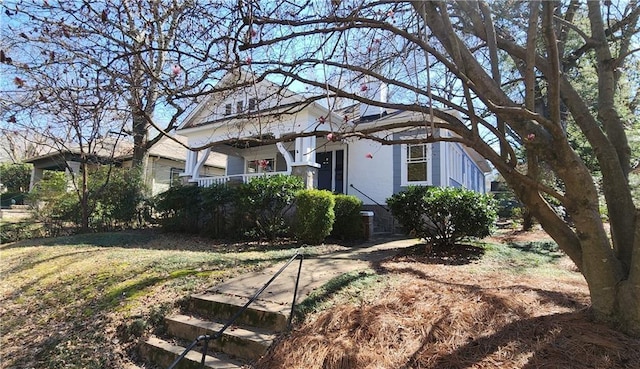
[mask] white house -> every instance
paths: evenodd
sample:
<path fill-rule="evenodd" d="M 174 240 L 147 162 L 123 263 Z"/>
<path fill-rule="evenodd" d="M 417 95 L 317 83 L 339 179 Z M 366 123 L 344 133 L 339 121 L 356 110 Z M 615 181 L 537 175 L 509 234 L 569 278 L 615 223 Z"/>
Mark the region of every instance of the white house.
<path fill-rule="evenodd" d="M 430 130 L 426 123 L 418 128 L 395 128 L 399 122 L 430 122 L 430 115 L 406 111 L 385 109 L 359 103 L 333 112 L 316 102 L 309 102 L 294 93 L 266 80 L 251 84 L 252 75 L 229 73 L 218 86 L 239 82 L 247 85 L 228 92 L 209 96 L 190 113 L 178 130 L 179 135 L 187 137 L 189 147 L 196 148 L 215 143 L 213 147 L 191 152 L 186 161 L 185 178 L 202 186 L 231 181 L 246 181 L 255 176 L 282 173 L 298 175 L 304 179 L 307 186 L 356 196 L 363 200 L 366 209 L 375 212 L 377 230 L 390 230 L 392 219 L 384 205 L 388 197 L 410 185 L 422 185 L 463 187 L 485 193 L 485 176 L 491 169 L 486 160 L 473 150 L 457 143 L 449 142 L 391 145 L 384 145 L 371 139 L 339 138 L 339 132 L 362 132 L 371 127 L 390 127 L 374 134 L 380 137 L 391 137 L 395 139 L 416 138 Z M 226 172 L 224 176 L 203 177 L 197 174 L 200 164 L 213 152 L 227 154 Z M 380 99 L 386 99 L 386 89 L 382 88 L 370 88 L 368 92 Z M 436 134 L 443 136 L 453 135 L 448 131 L 442 130 Z M 300 134 L 296 138 L 286 139 L 290 133 Z"/>

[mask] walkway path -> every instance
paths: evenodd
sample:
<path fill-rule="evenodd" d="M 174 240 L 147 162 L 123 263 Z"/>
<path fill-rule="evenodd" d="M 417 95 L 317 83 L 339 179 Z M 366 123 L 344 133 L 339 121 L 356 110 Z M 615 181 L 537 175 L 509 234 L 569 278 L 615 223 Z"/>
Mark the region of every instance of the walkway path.
<path fill-rule="evenodd" d="M 356 270 L 360 270 L 372 267 L 375 263 L 395 254 L 401 249 L 412 246 L 418 243 L 418 239 L 402 239 L 386 237 L 378 237 L 361 245 L 355 246 L 349 250 L 336 252 L 320 256 L 316 256 L 304 259 L 302 265 L 301 279 L 299 283 L 297 301 L 300 302 L 315 290 L 337 276 Z M 242 275 L 215 286 L 209 293 L 216 293 L 249 299 L 255 292 L 279 270 L 283 264 L 279 264 L 261 271 Z M 292 301 L 292 295 L 298 268 L 297 260 L 285 270 L 263 293 L 258 301 L 268 302 L 283 305 L 283 312 L 289 307 Z"/>
<path fill-rule="evenodd" d="M 179 346 L 180 341 L 191 341 L 196 337 L 207 334 L 212 335 L 221 330 L 224 322 L 228 321 L 260 288 L 279 271 L 284 263 L 279 264 L 261 271 L 245 274 L 217 285 L 211 290 L 204 293 L 190 296 L 183 313 L 165 318 L 167 337 L 151 336 L 141 343 L 140 350 L 142 357 L 163 367 L 170 365 L 184 350 L 184 346 Z M 240 314 L 233 329 L 228 329 L 219 339 L 210 341 L 211 350 L 205 359 L 207 368 L 241 369 L 243 363 L 236 361 L 252 362 L 264 354 L 279 332 L 286 330 L 288 317 L 290 317 L 292 300 L 299 263 L 295 260 L 262 294 L 244 313 Z M 298 291 L 297 302 L 301 302 L 315 290 L 324 285 L 332 279 L 345 273 L 370 268 L 382 260 L 397 253 L 400 249 L 416 245 L 417 239 L 378 238 L 347 250 L 303 259 Z M 201 360 L 201 354 L 191 351 L 184 361 L 185 367 L 192 365 L 196 368 Z"/>

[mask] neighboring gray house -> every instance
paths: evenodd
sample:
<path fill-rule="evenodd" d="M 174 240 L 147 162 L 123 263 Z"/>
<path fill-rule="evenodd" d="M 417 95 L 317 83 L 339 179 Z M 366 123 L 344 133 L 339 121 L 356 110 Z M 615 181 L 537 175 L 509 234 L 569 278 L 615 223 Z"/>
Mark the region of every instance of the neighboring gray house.
<path fill-rule="evenodd" d="M 184 170 L 188 150 L 168 137 L 163 137 L 149 150 L 147 170 L 144 176 L 146 185 L 152 196 L 165 191 L 174 183 L 180 180 L 180 175 Z M 33 164 L 30 189 L 42 178 L 44 171 L 48 170 L 65 171 L 69 169 L 77 173 L 80 169 L 80 149 L 71 149 L 63 151 L 57 151 L 53 150 L 47 154 L 41 155 L 28 159 L 24 162 Z M 129 141 L 118 141 L 111 139 L 104 141 L 100 147 L 96 148 L 90 156 L 90 162 L 94 165 L 101 165 L 111 163 L 124 167 L 131 167 L 133 146 Z M 225 172 L 226 156 L 222 154 L 215 154 L 208 157 L 200 170 L 203 176 L 223 175 Z M 174 135 L 175 138 L 181 142 L 187 142 L 185 137 Z"/>

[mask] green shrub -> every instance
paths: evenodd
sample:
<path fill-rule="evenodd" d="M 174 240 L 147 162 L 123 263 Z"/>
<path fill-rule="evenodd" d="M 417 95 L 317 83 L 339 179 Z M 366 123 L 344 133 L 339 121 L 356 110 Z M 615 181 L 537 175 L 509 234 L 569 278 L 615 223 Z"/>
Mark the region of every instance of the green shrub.
<path fill-rule="evenodd" d="M 393 215 L 404 229 L 408 233 L 412 233 L 417 232 L 417 228 L 420 224 L 419 222 L 426 212 L 425 202 L 425 198 L 430 187 L 426 186 L 410 186 L 404 191 L 398 192 L 387 199 L 387 203 Z"/>
<path fill-rule="evenodd" d="M 156 196 L 154 200 L 155 208 L 159 216 L 158 221 L 161 226 L 167 231 L 174 232 L 179 232 L 198 233 L 200 229 L 200 219 L 202 202 L 200 196 L 202 188 L 194 186 L 176 186 Z"/>
<path fill-rule="evenodd" d="M 284 218 L 285 212 L 290 208 L 294 201 L 296 192 L 303 189 L 304 185 L 301 178 L 294 176 L 278 174 L 274 175 L 256 177 L 249 182 L 238 186 L 235 191 L 236 223 L 239 232 L 245 236 L 254 239 L 260 239 L 265 238 L 271 240 L 287 234 L 289 230 Z"/>
<path fill-rule="evenodd" d="M 76 195 L 67 191 L 69 180 L 68 176 L 65 172 L 53 171 L 45 171 L 41 180 L 36 184 L 27 197 L 33 211 L 35 220 L 39 222 L 43 225 L 44 236 L 58 236 L 65 233 L 67 229 L 75 227 L 79 223 L 81 211 L 79 202 Z"/>
<path fill-rule="evenodd" d="M 302 190 L 296 193 L 296 215 L 294 225 L 294 232 L 297 239 L 302 242 L 312 244 L 319 244 L 330 234 L 335 218 L 334 209 L 335 203 L 334 196 L 331 192 L 324 190 Z"/>
<path fill-rule="evenodd" d="M 452 246 L 464 239 L 472 237 L 484 237 L 489 235 L 496 218 L 496 214 L 492 198 L 490 196 L 459 188 L 419 187 L 410 187 L 405 191 L 395 194 L 387 200 L 393 214 L 408 232 L 413 232 L 417 236 L 439 246 Z"/>
<path fill-rule="evenodd" d="M 496 209 L 498 217 L 503 218 L 514 220 L 521 220 L 523 212 L 523 207 L 522 203 L 518 200 L 512 190 L 508 189 L 510 190 L 494 193 L 493 196 L 496 205 Z"/>
<path fill-rule="evenodd" d="M 134 169 L 114 168 L 103 166 L 90 173 L 88 182 L 89 198 L 93 206 L 90 206 L 91 216 L 90 227 L 101 231 L 132 227 L 137 222 L 143 222 L 139 217 L 140 207 L 143 202 L 143 184 L 139 170 Z"/>
<path fill-rule="evenodd" d="M 0 228 L 0 244 L 5 243 L 31 238 L 34 232 L 33 230 L 34 226 L 33 222 L 29 221 L 23 221 L 21 222 L 4 222 Z"/>
<path fill-rule="evenodd" d="M 202 188 L 200 194 L 202 201 L 201 219 L 202 225 L 201 233 L 207 236 L 215 238 L 226 237 L 230 235 L 230 218 L 233 210 L 234 196 L 234 188 L 221 184 L 206 188 Z"/>
<path fill-rule="evenodd" d="M 334 196 L 335 202 L 334 212 L 335 214 L 335 220 L 330 236 L 345 240 L 354 240 L 363 238 L 363 226 L 360 213 L 363 203 L 358 197 L 351 195 L 338 194 Z"/>
<path fill-rule="evenodd" d="M 30 164 L 5 163 L 0 165 L 0 181 L 5 189 L 9 192 L 24 193 L 28 192 L 29 188 L 32 168 Z"/>

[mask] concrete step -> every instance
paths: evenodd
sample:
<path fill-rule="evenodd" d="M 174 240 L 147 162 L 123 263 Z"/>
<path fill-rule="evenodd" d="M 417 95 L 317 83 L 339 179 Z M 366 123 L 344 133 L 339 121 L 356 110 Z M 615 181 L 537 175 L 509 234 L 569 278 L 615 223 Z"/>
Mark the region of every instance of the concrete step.
<path fill-rule="evenodd" d="M 241 314 L 236 322 L 239 325 L 255 327 L 275 332 L 281 332 L 287 330 L 288 318 L 290 310 L 290 305 L 277 303 L 263 300 L 256 300 L 246 311 Z M 246 304 L 248 298 L 225 294 L 211 293 L 200 294 L 192 295 L 189 300 L 188 311 L 195 313 L 206 318 L 210 317 L 224 322 L 230 318 Z"/>
<path fill-rule="evenodd" d="M 266 351 L 276 337 L 276 335 L 260 329 L 251 327 L 232 326 L 228 327 L 220 338 L 209 341 L 209 347 L 213 350 L 222 352 L 231 356 L 240 358 L 244 360 L 253 361 L 261 357 Z M 194 317 L 180 314 L 165 318 L 166 327 L 169 335 L 190 341 L 201 335 L 212 335 L 223 329 L 223 324 L 216 322 L 204 320 Z"/>
<path fill-rule="evenodd" d="M 158 366 L 166 368 L 173 363 L 176 358 L 181 355 L 185 348 L 160 339 L 154 336 L 152 336 L 142 342 L 139 349 L 140 353 L 148 362 L 152 362 Z M 205 359 L 205 368 L 214 369 L 242 369 L 242 364 L 236 361 L 231 360 L 225 357 L 207 355 Z M 181 360 L 175 369 L 199 369 L 201 364 L 202 354 L 195 351 L 191 351 Z"/>

